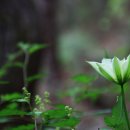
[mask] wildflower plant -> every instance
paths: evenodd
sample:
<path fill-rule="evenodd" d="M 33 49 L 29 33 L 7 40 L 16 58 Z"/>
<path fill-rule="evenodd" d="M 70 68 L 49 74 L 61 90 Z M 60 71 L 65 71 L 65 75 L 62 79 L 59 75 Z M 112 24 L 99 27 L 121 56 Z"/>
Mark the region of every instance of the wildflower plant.
<path fill-rule="evenodd" d="M 125 121 L 126 121 L 127 128 L 121 128 L 120 126 L 120 129 L 118 124 L 118 129 L 118 130 L 122 129 L 123 130 L 123 129 L 128 130 L 130 130 L 130 126 L 128 114 L 126 107 L 125 98 L 124 88 L 124 84 L 128 82 L 130 78 L 130 55 L 125 59 L 121 60 L 116 57 L 112 58 L 114 59 L 109 59 L 103 58 L 102 62 L 101 63 L 92 61 L 87 61 L 98 73 L 107 79 L 111 81 L 116 83 L 117 84 L 121 87 L 121 97 L 119 97 L 118 102 L 120 101 L 121 107 L 121 113 L 116 114 L 118 113 L 114 110 L 115 108 L 119 109 L 120 108 L 116 106 L 114 109 L 113 109 L 112 113 L 113 115 L 111 119 L 112 120 L 116 122 L 115 124 L 110 123 L 110 122 L 108 123 L 108 120 L 111 118 L 106 118 L 106 122 L 110 125 L 108 126 L 114 127 L 112 128 L 117 128 L 116 125 L 120 122 L 120 124 L 123 123 L 123 116 L 125 117 Z M 120 117 L 116 118 L 115 118 L 115 115 Z M 120 119 L 120 120 L 118 123 L 118 119 Z M 119 106 L 119 102 L 117 105 Z"/>

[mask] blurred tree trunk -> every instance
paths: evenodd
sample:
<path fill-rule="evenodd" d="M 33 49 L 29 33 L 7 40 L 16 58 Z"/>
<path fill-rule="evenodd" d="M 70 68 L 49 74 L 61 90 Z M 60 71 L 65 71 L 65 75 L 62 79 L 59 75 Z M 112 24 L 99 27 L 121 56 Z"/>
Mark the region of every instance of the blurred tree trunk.
<path fill-rule="evenodd" d="M 45 59 L 45 63 L 44 61 L 43 64 L 46 64 L 47 68 L 49 68 L 49 74 L 48 83 L 52 83 L 55 88 L 57 80 L 60 76 L 59 74 L 60 72 L 59 66 L 57 58 L 56 42 L 57 38 L 56 14 L 57 1 L 55 0 L 24 0 L 20 1 L 14 0 L 11 1 L 7 0 L 1 0 L 0 3 L 0 66 L 1 66 L 5 63 L 7 55 L 12 52 L 17 51 L 16 47 L 18 42 L 21 41 L 29 42 L 33 43 L 34 42 L 41 43 L 41 44 L 45 43 L 49 45 L 48 48 L 38 52 L 38 53 L 33 54 L 30 60 L 28 68 L 28 74 L 29 76 L 38 73 L 39 68 L 41 63 L 41 61 Z M 23 85 L 22 70 L 21 70 L 17 68 L 14 68 L 9 70 L 8 74 L 4 79 L 14 83 L 15 84 L 4 85 L 0 85 L 1 89 L 3 88 L 6 92 L 8 88 L 9 91 L 20 91 Z M 30 89 L 33 93 L 34 92 L 34 88 L 35 82 L 32 84 L 30 84 Z M 52 80 L 53 78 L 53 81 L 49 81 Z M 7 89 L 4 88 L 7 87 Z"/>

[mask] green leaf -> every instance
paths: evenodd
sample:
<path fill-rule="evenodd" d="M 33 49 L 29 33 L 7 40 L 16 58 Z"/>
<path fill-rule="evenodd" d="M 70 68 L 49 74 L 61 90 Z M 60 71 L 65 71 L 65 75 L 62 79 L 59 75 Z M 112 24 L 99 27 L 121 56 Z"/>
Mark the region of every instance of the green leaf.
<path fill-rule="evenodd" d="M 30 54 L 31 54 L 42 49 L 47 47 L 47 45 L 45 44 L 40 44 L 34 43 L 36 44 L 32 44 L 28 51 Z"/>
<path fill-rule="evenodd" d="M 18 45 L 18 47 L 24 51 L 24 52 L 28 52 L 30 54 L 34 53 L 42 49 L 47 47 L 47 45 L 42 43 L 41 44 L 37 43 L 28 43 L 20 42 Z"/>
<path fill-rule="evenodd" d="M 60 118 L 68 117 L 67 116 L 68 113 L 65 111 L 65 107 L 64 109 L 60 109 L 48 110 L 47 111 L 43 113 L 43 117 L 51 119 Z"/>
<path fill-rule="evenodd" d="M 7 70 L 3 68 L 1 69 L 0 70 L 0 78 L 6 75 L 7 74 Z"/>
<path fill-rule="evenodd" d="M 10 104 L 4 108 L 5 109 L 0 110 L 0 117 L 11 116 L 19 116 L 17 115 L 21 116 L 26 114 L 27 113 L 19 109 L 17 104 L 15 103 L 11 103 L 13 104 Z"/>
<path fill-rule="evenodd" d="M 37 75 L 33 75 L 27 78 L 27 80 L 28 82 L 32 82 L 39 79 L 43 78 L 44 74 L 35 74 Z"/>
<path fill-rule="evenodd" d="M 30 49 L 30 44 L 22 42 L 21 41 L 18 45 L 18 47 L 24 51 L 28 51 L 29 47 Z"/>
<path fill-rule="evenodd" d="M 17 99 L 22 97 L 23 96 L 19 93 L 11 93 L 13 94 L 9 94 L 3 95 L 1 96 L 1 100 L 5 101 L 9 101 Z"/>
<path fill-rule="evenodd" d="M 14 62 L 12 66 L 13 67 L 23 68 L 23 63 L 21 62 Z"/>
<path fill-rule="evenodd" d="M 83 74 L 79 74 L 75 76 L 74 75 L 73 80 L 79 83 L 86 83 L 84 84 L 90 83 L 96 79 L 97 78 L 89 75 Z"/>
<path fill-rule="evenodd" d="M 72 118 L 60 120 L 49 124 L 49 126 L 57 127 L 64 128 L 68 127 L 72 128 L 76 126 L 79 122 L 79 119 L 71 117 Z"/>
<path fill-rule="evenodd" d="M 112 110 L 112 115 L 110 116 L 105 117 L 104 120 L 106 124 L 110 127 L 115 128 L 115 130 L 128 130 L 126 123 L 125 117 L 124 114 L 122 102 L 122 99 L 123 98 L 119 97 L 117 102 L 113 109 Z"/>

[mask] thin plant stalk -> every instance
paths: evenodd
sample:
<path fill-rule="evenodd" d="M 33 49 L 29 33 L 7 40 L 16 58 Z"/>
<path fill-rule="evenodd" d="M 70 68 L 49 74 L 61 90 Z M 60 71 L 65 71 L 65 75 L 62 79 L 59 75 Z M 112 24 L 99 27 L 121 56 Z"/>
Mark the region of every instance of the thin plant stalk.
<path fill-rule="evenodd" d="M 28 77 L 27 69 L 29 61 L 29 55 L 27 51 L 25 51 L 25 56 L 23 68 L 23 73 L 24 87 L 25 87 L 27 88 L 28 86 L 27 76 Z"/>
<path fill-rule="evenodd" d="M 38 130 L 37 126 L 37 122 L 36 118 L 34 119 L 35 123 L 35 130 Z"/>
<path fill-rule="evenodd" d="M 122 103 L 124 110 L 124 112 L 127 124 L 129 130 L 130 130 L 130 126 L 128 114 L 125 101 L 125 97 L 124 88 L 122 84 L 121 87 L 121 93 L 122 99 Z"/>
<path fill-rule="evenodd" d="M 28 86 L 28 80 L 27 82 L 28 75 L 27 71 L 29 60 L 29 54 L 26 50 L 24 53 L 25 53 L 25 56 L 23 68 L 23 73 L 24 87 L 27 88 Z M 38 130 L 37 125 L 36 117 L 35 119 L 34 117 L 35 130 Z M 29 105 L 31 112 L 32 110 L 32 108 L 30 103 L 29 101 Z"/>

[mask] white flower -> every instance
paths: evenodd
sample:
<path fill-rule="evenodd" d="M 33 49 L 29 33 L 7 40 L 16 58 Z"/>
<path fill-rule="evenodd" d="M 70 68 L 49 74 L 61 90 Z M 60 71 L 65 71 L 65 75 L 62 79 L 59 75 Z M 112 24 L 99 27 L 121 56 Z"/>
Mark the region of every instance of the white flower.
<path fill-rule="evenodd" d="M 97 72 L 107 79 L 115 82 L 118 84 L 122 85 L 127 82 L 130 78 L 130 54 L 127 58 L 127 59 L 120 60 L 116 57 L 115 57 L 112 59 L 108 59 L 104 58 L 101 63 L 95 62 L 87 61 Z"/>

